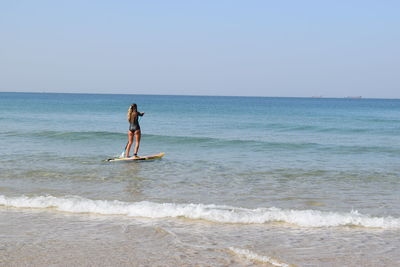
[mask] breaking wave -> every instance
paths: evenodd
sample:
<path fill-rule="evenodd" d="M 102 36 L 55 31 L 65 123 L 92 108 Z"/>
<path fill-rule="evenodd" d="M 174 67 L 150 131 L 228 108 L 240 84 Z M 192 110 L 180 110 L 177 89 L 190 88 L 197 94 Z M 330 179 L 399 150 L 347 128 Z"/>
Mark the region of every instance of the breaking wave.
<path fill-rule="evenodd" d="M 162 203 L 157 203 L 145 201 L 137 202 L 124 202 L 116 200 L 93 200 L 75 196 L 62 197 L 46 196 L 29 197 L 25 196 L 15 197 L 8 197 L 0 194 L 0 205 L 7 207 L 52 209 L 59 211 L 75 213 L 92 213 L 108 215 L 122 215 L 135 217 L 158 218 L 183 218 L 203 220 L 220 223 L 259 224 L 274 222 L 281 222 L 296 225 L 302 227 L 323 227 L 356 226 L 389 229 L 400 229 L 400 218 L 388 217 L 377 217 L 361 214 L 356 211 L 352 211 L 347 213 L 333 212 L 327 212 L 315 210 L 295 210 L 275 208 L 276 207 L 250 209 L 219 205 Z"/>

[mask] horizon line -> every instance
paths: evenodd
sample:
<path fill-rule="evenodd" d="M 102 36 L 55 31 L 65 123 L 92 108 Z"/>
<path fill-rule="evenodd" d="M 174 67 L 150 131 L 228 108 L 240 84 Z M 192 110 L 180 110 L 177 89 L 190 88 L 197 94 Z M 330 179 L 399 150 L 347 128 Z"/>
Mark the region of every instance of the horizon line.
<path fill-rule="evenodd" d="M 308 96 L 276 96 L 246 95 L 211 95 L 203 94 L 205 95 L 199 94 L 158 94 L 146 93 L 148 94 L 142 93 L 99 93 L 77 92 L 61 92 L 31 91 L 0 91 L 0 93 L 10 93 L 33 94 L 71 94 L 94 95 L 132 95 L 165 96 L 178 96 L 201 97 L 235 97 L 270 98 L 302 98 L 325 99 L 352 99 L 356 100 L 369 99 L 376 99 L 399 100 L 400 98 L 376 97 L 350 96 L 341 96 L 343 97 L 327 96 L 316 95 Z"/>

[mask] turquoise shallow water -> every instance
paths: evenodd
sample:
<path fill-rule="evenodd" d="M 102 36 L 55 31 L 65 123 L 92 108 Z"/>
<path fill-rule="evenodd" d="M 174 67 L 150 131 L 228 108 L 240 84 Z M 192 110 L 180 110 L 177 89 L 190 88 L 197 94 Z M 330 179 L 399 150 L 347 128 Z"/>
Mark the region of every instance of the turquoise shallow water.
<path fill-rule="evenodd" d="M 265 228 L 271 223 L 287 224 L 310 233 L 321 228 L 339 227 L 337 233 L 351 226 L 397 232 L 400 227 L 400 159 L 400 100 L 366 99 L 333 99 L 178 96 L 0 93 L 0 208 L 21 207 L 22 214 L 28 208 L 51 209 L 75 214 L 90 213 L 107 215 L 114 214 L 135 218 L 178 218 L 197 219 L 204 222 L 251 224 Z M 125 146 L 127 129 L 126 112 L 131 103 L 136 103 L 145 116 L 140 121 L 143 136 L 140 151 L 141 155 L 166 152 L 165 158 L 156 161 L 127 164 L 103 162 L 108 158 L 120 154 Z M 300 265 L 308 260 L 294 257 L 291 263 Z M 210 230 L 210 236 L 215 237 L 220 230 Z M 254 244 L 260 242 L 255 236 L 250 238 Z M 288 257 L 277 252 L 280 259 Z M 378 235 L 377 242 L 386 240 Z M 242 243 L 235 241 L 238 248 Z"/>

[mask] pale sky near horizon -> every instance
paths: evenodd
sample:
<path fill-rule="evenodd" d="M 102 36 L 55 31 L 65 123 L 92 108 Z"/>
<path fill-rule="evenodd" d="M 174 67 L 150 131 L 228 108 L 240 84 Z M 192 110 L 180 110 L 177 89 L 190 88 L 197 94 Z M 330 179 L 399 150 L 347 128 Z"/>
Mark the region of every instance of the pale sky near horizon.
<path fill-rule="evenodd" d="M 76 0 L 62 1 L 43 0 L 31 1 L 26 0 L 12 1 L 0 0 L 0 92 L 57 92 L 208 95 L 281 96 L 313 96 L 336 97 L 358 96 L 384 98 L 400 98 L 400 1 L 343 0 L 261 1 L 210 0 L 128 1 Z"/>

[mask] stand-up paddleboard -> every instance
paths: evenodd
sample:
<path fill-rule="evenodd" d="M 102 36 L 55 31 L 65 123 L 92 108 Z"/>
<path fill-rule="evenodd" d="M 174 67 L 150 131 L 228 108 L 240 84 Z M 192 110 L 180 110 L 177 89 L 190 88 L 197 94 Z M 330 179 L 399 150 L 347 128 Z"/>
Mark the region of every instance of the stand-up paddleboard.
<path fill-rule="evenodd" d="M 109 162 L 117 162 L 115 161 L 124 162 L 138 161 L 145 160 L 151 160 L 163 158 L 162 157 L 166 154 L 162 152 L 162 153 L 157 154 L 148 156 L 133 157 L 125 158 L 111 158 L 106 160 Z"/>

